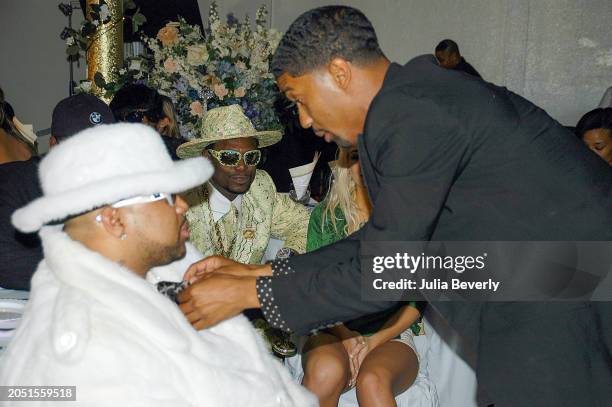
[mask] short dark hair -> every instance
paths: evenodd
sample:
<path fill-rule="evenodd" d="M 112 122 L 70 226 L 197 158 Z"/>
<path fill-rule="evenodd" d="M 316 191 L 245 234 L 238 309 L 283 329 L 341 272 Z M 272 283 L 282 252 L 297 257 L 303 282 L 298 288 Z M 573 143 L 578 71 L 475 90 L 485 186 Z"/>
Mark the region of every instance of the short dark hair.
<path fill-rule="evenodd" d="M 443 39 L 435 48 L 435 52 L 442 52 L 455 53 L 460 54 L 458 44 L 454 41 L 450 39 Z"/>
<path fill-rule="evenodd" d="M 12 122 L 13 116 L 14 118 L 14 113 L 12 108 L 9 103 L 5 101 L 4 97 L 4 93 L 1 87 L 0 90 L 0 127 L 8 133 L 13 133 L 14 128 Z"/>
<path fill-rule="evenodd" d="M 14 120 L 15 114 L 13 108 L 4 98 L 4 92 L 0 87 L 0 128 L 10 136 L 16 139 L 20 142 L 28 147 L 33 154 L 37 154 L 37 143 L 36 141 L 33 143 L 24 137 L 20 132 L 15 125 Z"/>
<path fill-rule="evenodd" d="M 582 139 L 585 133 L 588 131 L 596 129 L 606 129 L 612 131 L 612 108 L 597 108 L 586 113 L 578 122 L 575 129 L 576 136 Z"/>
<path fill-rule="evenodd" d="M 154 89 L 142 84 L 128 84 L 117 91 L 109 105 L 117 121 L 126 121 L 127 116 L 135 112 L 145 112 L 145 116 L 153 122 L 157 122 L 165 117 L 163 110 L 163 101 L 160 94 Z"/>
<path fill-rule="evenodd" d="M 379 44 L 375 31 L 371 23 L 363 13 L 355 8 L 344 6 L 326 6 L 313 9 L 302 14 L 293 22 L 283 37 L 273 57 L 272 64 L 272 70 L 275 76 L 279 77 L 285 72 L 293 76 L 300 76 L 323 66 L 330 62 L 333 58 L 338 57 L 357 64 L 364 64 L 384 56 Z"/>

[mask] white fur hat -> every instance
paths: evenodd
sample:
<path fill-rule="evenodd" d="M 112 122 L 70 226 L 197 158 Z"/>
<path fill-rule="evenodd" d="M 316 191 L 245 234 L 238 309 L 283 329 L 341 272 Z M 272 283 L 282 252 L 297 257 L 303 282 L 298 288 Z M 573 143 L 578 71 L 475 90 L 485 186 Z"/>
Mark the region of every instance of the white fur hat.
<path fill-rule="evenodd" d="M 178 193 L 202 184 L 210 178 L 214 170 L 210 162 L 205 158 L 201 157 L 175 162 L 170 157 L 162 140 L 155 130 L 142 124 L 120 123 L 98 126 L 84 130 L 54 148 L 41 162 L 39 170 L 39 177 L 43 192 L 43 196 L 13 213 L 12 221 L 16 228 L 24 232 L 34 232 L 49 222 L 60 220 L 72 215 L 77 215 L 127 198 L 161 192 L 170 193 Z"/>

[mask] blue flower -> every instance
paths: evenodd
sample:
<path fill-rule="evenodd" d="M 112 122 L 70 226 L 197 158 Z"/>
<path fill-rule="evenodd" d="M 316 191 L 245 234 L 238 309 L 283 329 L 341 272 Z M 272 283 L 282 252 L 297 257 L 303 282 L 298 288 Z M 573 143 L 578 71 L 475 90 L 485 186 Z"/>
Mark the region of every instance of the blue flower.
<path fill-rule="evenodd" d="M 183 93 L 187 93 L 187 90 L 189 86 L 187 81 L 185 78 L 181 77 L 175 84 L 175 87 L 178 92 Z"/>
<path fill-rule="evenodd" d="M 227 25 L 231 27 L 237 25 L 239 22 L 237 18 L 235 17 L 233 13 L 229 13 L 227 16 Z"/>
<path fill-rule="evenodd" d="M 220 60 L 217 65 L 216 70 L 220 77 L 226 74 L 230 74 L 235 71 L 235 68 L 228 62 L 224 60 Z"/>

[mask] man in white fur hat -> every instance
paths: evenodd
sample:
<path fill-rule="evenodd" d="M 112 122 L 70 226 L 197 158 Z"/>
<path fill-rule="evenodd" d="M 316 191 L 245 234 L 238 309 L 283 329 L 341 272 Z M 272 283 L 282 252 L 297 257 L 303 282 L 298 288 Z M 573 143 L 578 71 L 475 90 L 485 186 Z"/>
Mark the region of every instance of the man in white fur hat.
<path fill-rule="evenodd" d="M 89 405 L 172 406 L 307 406 L 316 405 L 311 395 L 294 383 L 280 365 L 268 354 L 245 318 L 240 317 L 198 333 L 189 324 L 176 305 L 161 295 L 143 278 L 150 269 L 168 264 L 166 274 L 181 277 L 186 265 L 176 261 L 185 256 L 188 231 L 185 216 L 188 205 L 176 194 L 203 183 L 211 176 L 213 169 L 207 159 L 200 157 L 173 163 L 156 131 L 141 124 L 112 124 L 86 130 L 56 147 L 41 163 L 40 172 L 43 196 L 15 212 L 12 219 L 16 227 L 25 232 L 40 230 L 45 256 L 33 277 L 30 301 L 15 335 L 0 365 L 0 384 L 12 386 L 76 386 L 76 400 Z"/>

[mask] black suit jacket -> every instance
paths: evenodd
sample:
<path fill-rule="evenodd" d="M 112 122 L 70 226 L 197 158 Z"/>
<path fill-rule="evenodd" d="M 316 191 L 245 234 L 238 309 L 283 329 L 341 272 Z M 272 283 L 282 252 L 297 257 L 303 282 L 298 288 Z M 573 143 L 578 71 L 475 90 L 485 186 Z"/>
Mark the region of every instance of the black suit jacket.
<path fill-rule="evenodd" d="M 457 65 L 453 68 L 452 69 L 464 72 L 468 74 L 482 79 L 481 75 L 477 72 L 475 68 L 470 64 L 469 64 L 462 56 L 458 65 Z"/>
<path fill-rule="evenodd" d="M 518 95 L 474 77 L 440 67 L 433 56 L 416 57 L 404 66 L 391 64 L 382 88 L 371 104 L 359 143 L 361 166 L 373 204 L 373 214 L 365 227 L 356 235 L 320 250 L 290 259 L 289 264 L 294 273 L 272 278 L 274 301 L 290 329 L 301 332 L 391 307 L 389 302 L 362 301 L 359 252 L 363 241 L 407 241 L 612 240 L 612 169 L 541 109 Z M 599 400 L 597 394 L 609 396 L 612 380 L 609 349 L 602 345 L 606 323 L 599 320 L 588 304 L 507 304 L 453 303 L 447 302 L 434 305 L 464 337 L 479 356 L 477 371 L 480 382 L 498 405 L 570 405 Z M 588 379 L 595 364 L 600 381 Z M 561 367 L 554 360 L 575 365 Z M 556 383 L 538 383 L 544 377 Z M 598 340 L 585 345 L 585 337 Z M 510 381 L 501 380 L 501 374 L 508 375 Z"/>

